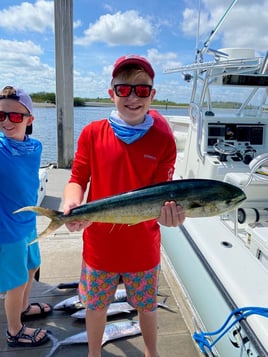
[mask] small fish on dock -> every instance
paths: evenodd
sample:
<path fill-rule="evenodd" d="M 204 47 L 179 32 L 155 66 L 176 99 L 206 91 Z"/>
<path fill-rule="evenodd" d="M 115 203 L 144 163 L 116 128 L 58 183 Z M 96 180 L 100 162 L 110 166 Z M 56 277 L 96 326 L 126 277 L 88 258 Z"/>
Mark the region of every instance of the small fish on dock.
<path fill-rule="evenodd" d="M 114 302 L 109 305 L 107 312 L 107 316 L 111 316 L 124 313 L 131 313 L 132 311 L 136 311 L 136 309 L 127 302 Z M 85 319 L 86 317 L 86 309 L 80 309 L 71 315 L 71 317 L 78 319 Z M 158 307 L 160 307 L 166 310 L 175 313 L 179 311 L 176 309 L 171 308 L 165 303 L 166 299 L 165 298 L 162 302 L 158 302 Z"/>
<path fill-rule="evenodd" d="M 110 323 L 106 323 L 102 341 L 102 346 L 108 342 L 113 340 L 137 335 L 141 333 L 139 322 L 135 320 L 126 320 Z M 67 345 L 87 343 L 88 342 L 87 333 L 88 332 L 84 331 L 83 332 L 70 336 L 59 342 L 55 337 L 50 338 L 53 343 L 53 346 L 49 352 L 46 357 L 51 357 L 60 346 Z"/>
<path fill-rule="evenodd" d="M 77 311 L 81 309 L 84 309 L 84 307 L 82 304 L 78 295 L 76 295 L 65 299 L 54 305 L 53 310 L 60 311 Z"/>
<path fill-rule="evenodd" d="M 53 309 L 55 310 L 72 311 L 77 311 L 85 308 L 82 304 L 78 295 L 76 295 L 69 298 L 65 299 L 54 305 Z M 126 288 L 117 288 L 115 293 L 113 302 L 125 302 L 127 298 Z"/>
<path fill-rule="evenodd" d="M 123 313 L 132 313 L 130 312 L 137 310 L 127 302 L 116 302 L 110 304 L 107 311 L 107 316 L 111 316 Z M 85 319 L 86 317 L 86 308 L 79 310 L 72 314 L 71 317 L 78 319 Z"/>
<path fill-rule="evenodd" d="M 57 289 L 63 290 L 64 289 L 77 289 L 79 284 L 79 281 L 75 281 L 71 282 L 65 283 L 60 283 L 54 286 L 53 286 L 46 290 L 41 293 L 43 294 L 47 294 L 47 293 Z"/>
<path fill-rule="evenodd" d="M 53 232 L 64 224 L 75 221 L 85 221 L 132 225 L 145 221 L 155 219 L 160 216 L 161 208 L 166 201 L 174 201 L 183 208 L 186 217 L 206 217 L 219 215 L 233 209 L 242 203 L 246 199 L 246 195 L 240 188 L 225 182 L 207 179 L 187 179 L 164 182 L 159 184 L 148 186 L 135 190 L 101 199 L 73 208 L 67 216 L 62 212 L 35 206 L 27 206 L 17 210 L 13 213 L 19 213 L 27 211 L 32 211 L 38 214 L 47 216 L 51 221 L 47 228 L 39 234 L 39 238 L 45 237 Z"/>

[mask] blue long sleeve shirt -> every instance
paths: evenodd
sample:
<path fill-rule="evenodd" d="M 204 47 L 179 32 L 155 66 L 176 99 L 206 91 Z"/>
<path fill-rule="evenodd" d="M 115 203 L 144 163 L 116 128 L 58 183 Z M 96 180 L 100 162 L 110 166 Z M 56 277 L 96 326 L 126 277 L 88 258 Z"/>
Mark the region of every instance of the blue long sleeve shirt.
<path fill-rule="evenodd" d="M 30 241 L 36 238 L 37 234 L 36 229 L 36 215 L 32 212 L 25 212 L 13 214 L 14 211 L 25 206 L 32 205 L 36 205 L 39 185 L 39 171 L 42 147 L 41 143 L 37 140 L 26 136 L 24 141 L 19 141 L 5 137 L 1 132 L 0 135 L 0 243 L 12 243 L 21 240 L 26 239 Z"/>

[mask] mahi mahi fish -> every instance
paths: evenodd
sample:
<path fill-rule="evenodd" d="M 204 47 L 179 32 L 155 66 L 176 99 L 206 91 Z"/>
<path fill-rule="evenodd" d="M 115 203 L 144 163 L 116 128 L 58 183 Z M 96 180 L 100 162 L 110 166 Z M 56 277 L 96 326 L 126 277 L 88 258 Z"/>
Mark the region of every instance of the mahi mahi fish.
<path fill-rule="evenodd" d="M 113 340 L 136 335 L 141 334 L 140 326 L 138 321 L 134 320 L 124 320 L 120 321 L 111 323 L 106 323 L 104 332 L 102 340 L 102 347 L 106 343 Z M 53 346 L 49 352 L 46 357 L 51 357 L 59 347 L 65 345 L 88 343 L 87 332 L 85 331 L 78 333 L 67 338 L 59 342 L 53 335 L 48 335 L 53 343 Z"/>
<path fill-rule="evenodd" d="M 24 207 L 14 212 L 32 211 L 45 216 L 49 217 L 51 221 L 47 228 L 39 235 L 39 238 L 47 236 L 64 224 L 75 221 L 85 221 L 133 225 L 145 221 L 160 217 L 161 206 L 167 201 L 174 201 L 183 208 L 186 217 L 206 217 L 219 215 L 231 210 L 241 204 L 246 198 L 245 193 L 239 188 L 228 183 L 216 180 L 204 179 L 186 179 L 184 180 L 175 180 L 145 187 L 120 194 L 89 202 L 89 203 L 73 208 L 67 216 L 62 212 L 41 207 L 31 206 Z"/>

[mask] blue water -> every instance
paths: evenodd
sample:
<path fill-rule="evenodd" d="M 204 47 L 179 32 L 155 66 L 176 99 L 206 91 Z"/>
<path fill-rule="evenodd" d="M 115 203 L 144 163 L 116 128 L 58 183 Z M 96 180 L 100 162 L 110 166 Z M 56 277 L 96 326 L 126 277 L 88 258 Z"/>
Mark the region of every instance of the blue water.
<path fill-rule="evenodd" d="M 33 124 L 33 132 L 32 137 L 39 139 L 42 143 L 43 147 L 42 160 L 42 165 L 46 165 L 50 163 L 57 163 L 58 159 L 57 138 L 57 129 L 56 108 L 36 108 L 35 106 L 34 111 L 35 120 Z M 109 115 L 113 107 L 74 107 L 74 145 L 76 150 L 76 143 L 82 128 L 90 122 L 94 120 L 105 118 Z M 187 109 L 168 109 L 159 109 L 159 111 L 164 115 L 187 115 Z"/>

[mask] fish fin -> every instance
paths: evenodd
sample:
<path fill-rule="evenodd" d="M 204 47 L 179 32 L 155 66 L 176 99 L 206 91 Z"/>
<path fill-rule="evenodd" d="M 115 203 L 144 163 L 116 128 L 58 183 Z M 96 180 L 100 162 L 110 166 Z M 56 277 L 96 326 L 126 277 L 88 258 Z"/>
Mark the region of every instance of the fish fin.
<path fill-rule="evenodd" d="M 166 310 L 171 312 L 176 313 L 178 312 L 178 309 L 176 308 L 172 308 L 167 305 L 166 304 L 162 302 L 158 302 L 158 307 L 160 307 Z"/>
<path fill-rule="evenodd" d="M 21 213 L 22 212 L 31 211 L 36 213 L 40 215 L 43 215 L 51 219 L 54 217 L 56 217 L 62 214 L 62 212 L 46 208 L 38 206 L 25 206 L 13 212 L 13 214 Z"/>
<path fill-rule="evenodd" d="M 64 222 L 56 221 L 52 219 L 52 220 L 46 229 L 39 234 L 38 237 L 29 243 L 30 245 L 36 242 L 42 238 L 44 238 L 56 231 L 56 230 L 64 224 Z"/>
<path fill-rule="evenodd" d="M 41 238 L 47 237 L 48 235 L 52 233 L 57 229 L 64 224 L 64 221 L 59 217 L 61 217 L 63 213 L 62 212 L 50 209 L 37 206 L 28 206 L 21 208 L 13 212 L 15 214 L 23 212 L 30 211 L 34 212 L 40 215 L 43 215 L 51 219 L 51 221 L 47 228 L 42 232 L 38 235 L 39 236 L 28 244 L 32 244 L 34 243 Z"/>
<path fill-rule="evenodd" d="M 51 357 L 53 355 L 60 345 L 60 343 L 57 338 L 55 338 L 50 332 L 48 335 L 49 338 L 52 342 L 52 346 L 50 351 L 49 352 L 46 356 L 47 357 Z"/>

